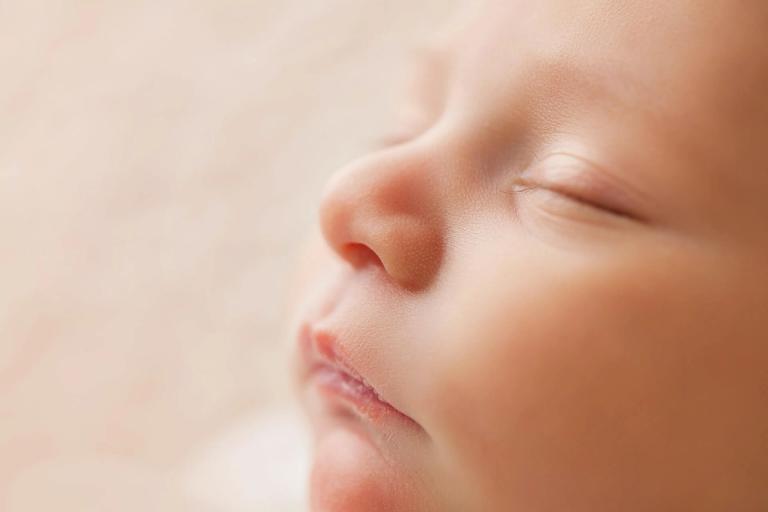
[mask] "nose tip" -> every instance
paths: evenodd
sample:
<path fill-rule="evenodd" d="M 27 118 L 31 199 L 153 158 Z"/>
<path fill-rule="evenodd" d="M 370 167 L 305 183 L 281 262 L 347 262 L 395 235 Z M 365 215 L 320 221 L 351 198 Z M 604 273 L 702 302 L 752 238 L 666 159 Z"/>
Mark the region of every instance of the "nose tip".
<path fill-rule="evenodd" d="M 329 183 L 320 205 L 320 219 L 321 229 L 328 244 L 339 256 L 353 267 L 360 270 L 372 266 L 382 269 L 392 281 L 407 289 L 420 289 L 430 285 L 439 268 L 443 250 L 443 237 L 435 193 L 427 176 L 429 170 L 423 166 L 401 161 L 374 162 L 370 160 L 340 171 Z"/>

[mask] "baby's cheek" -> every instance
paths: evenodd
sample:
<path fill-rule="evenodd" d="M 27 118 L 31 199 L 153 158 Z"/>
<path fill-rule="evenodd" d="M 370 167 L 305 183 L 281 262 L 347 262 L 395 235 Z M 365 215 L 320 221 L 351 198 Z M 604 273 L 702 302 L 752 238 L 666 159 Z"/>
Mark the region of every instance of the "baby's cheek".
<path fill-rule="evenodd" d="M 669 279 L 662 267 L 635 265 L 630 260 L 626 265 L 582 267 L 572 272 L 552 272 L 553 261 L 527 266 L 527 273 L 497 264 L 474 267 L 494 269 L 467 282 L 440 322 L 440 349 L 435 361 L 431 388 L 431 427 L 449 475 L 475 489 L 477 498 L 492 496 L 523 508 L 576 510 L 574 500 L 584 507 L 633 510 L 656 506 L 653 501 L 696 495 L 695 486 L 718 477 L 705 468 L 723 467 L 722 453 L 699 449 L 737 433 L 719 419 L 722 413 L 744 417 L 746 406 L 739 409 L 721 387 L 725 378 L 738 387 L 734 369 L 751 370 L 737 351 L 722 349 L 723 332 L 716 331 L 722 314 L 709 298 L 718 292 L 684 280 Z M 644 496 L 635 489 L 638 481 L 644 481 L 649 492 Z M 749 381 L 742 381 L 744 392 L 750 389 Z M 730 387 L 730 392 L 743 397 L 744 393 Z"/>
<path fill-rule="evenodd" d="M 589 388 L 611 379 L 609 361 L 614 354 L 597 340 L 579 340 L 573 334 L 594 320 L 565 299 L 538 298 L 528 291 L 525 296 L 489 297 L 487 301 L 469 301 L 455 305 L 463 312 L 446 318 L 445 333 L 439 337 L 445 341 L 435 374 L 434 411 L 438 441 L 452 455 L 446 458 L 459 473 L 457 479 L 474 482 L 478 497 L 517 496 L 516 507 L 535 506 L 535 502 L 525 503 L 525 497 L 551 492 L 553 463 L 563 464 L 563 459 L 593 456 L 580 451 L 591 442 L 585 437 L 602 435 L 591 424 L 601 412 L 598 393 L 590 392 Z"/>

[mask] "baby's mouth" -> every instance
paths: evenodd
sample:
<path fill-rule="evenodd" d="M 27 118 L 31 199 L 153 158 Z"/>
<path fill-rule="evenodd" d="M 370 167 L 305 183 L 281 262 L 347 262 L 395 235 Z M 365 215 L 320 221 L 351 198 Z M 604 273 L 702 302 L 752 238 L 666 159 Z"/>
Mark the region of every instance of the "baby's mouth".
<path fill-rule="evenodd" d="M 309 325 L 304 325 L 299 335 L 300 350 L 302 362 L 301 379 L 306 386 L 315 386 L 322 396 L 335 406 L 342 406 L 347 412 L 352 412 L 374 424 L 393 419 L 403 420 L 415 425 L 414 420 L 387 402 L 373 386 L 351 366 L 339 351 L 336 338 L 327 332 L 315 330 Z"/>

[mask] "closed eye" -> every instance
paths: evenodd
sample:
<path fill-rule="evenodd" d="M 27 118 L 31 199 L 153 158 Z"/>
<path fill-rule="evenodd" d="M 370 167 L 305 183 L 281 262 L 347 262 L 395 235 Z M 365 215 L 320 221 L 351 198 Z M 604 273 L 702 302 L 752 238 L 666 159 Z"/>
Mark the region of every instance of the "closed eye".
<path fill-rule="evenodd" d="M 549 183 L 542 183 L 524 176 L 515 176 L 512 183 L 512 191 L 517 195 L 534 195 L 546 197 L 535 197 L 539 201 L 545 201 L 549 208 L 556 206 L 561 209 L 565 207 L 578 208 L 589 208 L 597 212 L 631 220 L 640 220 L 636 215 L 621 207 L 614 204 L 608 200 L 591 197 L 576 189 L 569 188 L 565 184 Z M 565 202 L 566 204 L 555 205 L 556 202 Z"/>
<path fill-rule="evenodd" d="M 580 157 L 569 153 L 553 153 L 533 164 L 526 170 L 512 176 L 511 190 L 515 195 L 532 202 L 552 213 L 563 215 L 590 214 L 593 221 L 595 215 L 638 222 L 648 222 L 643 208 L 644 202 L 639 199 L 636 192 L 621 180 L 603 169 Z"/>

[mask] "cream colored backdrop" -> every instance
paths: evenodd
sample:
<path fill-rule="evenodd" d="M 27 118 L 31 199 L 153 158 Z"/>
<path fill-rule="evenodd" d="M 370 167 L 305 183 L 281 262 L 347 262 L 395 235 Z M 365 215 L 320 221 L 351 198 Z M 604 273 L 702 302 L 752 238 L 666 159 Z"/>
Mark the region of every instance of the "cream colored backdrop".
<path fill-rule="evenodd" d="M 55 511 L 301 511 L 306 442 L 289 402 L 291 396 L 281 328 L 293 261 L 313 215 L 321 184 L 337 165 L 360 152 L 388 119 L 408 48 L 449 15 L 455 0 L 106 0 L 0 0 L 0 510 L 6 512 Z"/>

